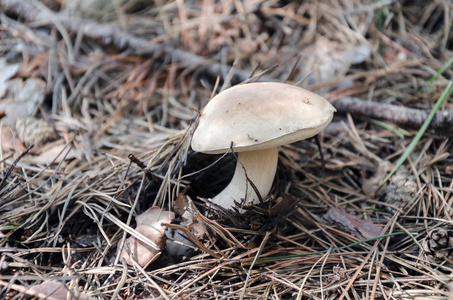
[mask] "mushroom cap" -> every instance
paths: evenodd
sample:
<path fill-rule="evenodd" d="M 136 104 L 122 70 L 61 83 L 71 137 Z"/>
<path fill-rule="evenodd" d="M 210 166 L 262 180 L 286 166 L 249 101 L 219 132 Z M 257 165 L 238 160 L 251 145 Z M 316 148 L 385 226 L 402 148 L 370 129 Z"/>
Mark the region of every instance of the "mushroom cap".
<path fill-rule="evenodd" d="M 211 154 L 226 153 L 233 142 L 233 148 L 235 152 L 262 150 L 302 140 L 314 136 L 325 128 L 331 121 L 336 110 L 326 99 L 308 90 L 287 84 L 271 82 L 253 83 L 234 86 L 220 93 L 210 100 L 201 113 L 198 125 L 193 135 L 191 145 L 194 151 Z"/>

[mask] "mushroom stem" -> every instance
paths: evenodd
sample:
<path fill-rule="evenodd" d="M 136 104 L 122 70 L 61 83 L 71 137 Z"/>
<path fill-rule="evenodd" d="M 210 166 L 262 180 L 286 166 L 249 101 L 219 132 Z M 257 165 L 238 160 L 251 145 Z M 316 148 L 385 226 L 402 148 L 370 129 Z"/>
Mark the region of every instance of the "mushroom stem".
<path fill-rule="evenodd" d="M 233 178 L 229 184 L 225 189 L 212 199 L 213 202 L 221 206 L 229 209 L 235 206 L 234 200 L 241 203 L 242 199 L 245 199 L 245 204 L 252 202 L 257 203 L 259 199 L 251 185 L 247 181 L 244 170 L 245 167 L 248 179 L 253 182 L 262 197 L 265 198 L 270 191 L 277 168 L 278 158 L 278 151 L 276 147 L 270 149 L 255 151 L 238 152 L 238 160 Z"/>

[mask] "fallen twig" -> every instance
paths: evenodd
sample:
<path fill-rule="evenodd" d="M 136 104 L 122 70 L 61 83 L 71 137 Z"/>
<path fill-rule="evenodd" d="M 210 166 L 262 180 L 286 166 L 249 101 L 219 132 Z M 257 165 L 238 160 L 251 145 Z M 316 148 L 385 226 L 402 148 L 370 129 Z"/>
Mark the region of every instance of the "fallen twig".
<path fill-rule="evenodd" d="M 192 67 L 198 65 L 204 67 L 204 72 L 212 76 L 216 77 L 222 74 L 224 69 L 229 70 L 231 66 L 226 66 L 214 61 L 208 61 L 202 57 L 188 52 L 173 48 L 161 43 L 150 43 L 147 39 L 138 37 L 123 31 L 117 26 L 102 24 L 90 20 L 70 18 L 66 15 L 54 12 L 49 9 L 41 8 L 31 2 L 19 0 L 0 0 L 0 8 L 5 11 L 16 14 L 20 17 L 30 22 L 39 22 L 44 25 L 53 25 L 55 20 L 62 24 L 65 29 L 70 33 L 77 34 L 83 34 L 85 37 L 98 40 L 105 44 L 109 44 L 123 50 L 127 50 L 130 53 L 153 56 L 158 54 L 164 52 L 171 56 L 176 62 Z M 238 83 L 246 80 L 250 77 L 251 72 L 237 68 L 231 78 L 231 82 Z M 265 76 L 261 76 L 260 81 L 274 81 L 276 80 Z"/>
<path fill-rule="evenodd" d="M 346 112 L 352 114 L 352 115 L 388 121 L 398 125 L 416 128 L 420 128 L 429 115 L 429 111 L 383 103 L 373 102 L 369 102 L 358 98 L 350 97 L 344 97 L 334 102 L 335 108 L 340 112 Z M 436 113 L 429 127 L 431 129 L 438 131 L 443 134 L 452 134 L 451 129 L 453 125 L 453 110 L 448 110 L 446 111 L 440 111 Z"/>
<path fill-rule="evenodd" d="M 86 37 L 97 40 L 105 44 L 109 44 L 134 54 L 153 56 L 163 52 L 167 53 L 177 62 L 187 66 L 203 66 L 206 74 L 216 77 L 223 74 L 223 70 L 232 68 L 215 61 L 209 61 L 205 58 L 182 50 L 172 48 L 160 43 L 151 43 L 144 38 L 137 37 L 121 30 L 117 26 L 102 24 L 93 21 L 73 18 L 69 19 L 63 14 L 58 13 L 39 7 L 31 2 L 27 2 L 19 0 L 0 0 L 0 7 L 5 11 L 14 13 L 30 22 L 38 22 L 50 25 L 57 19 L 69 33 L 82 34 Z M 419 128 L 427 118 L 429 111 L 410 108 L 388 104 L 372 102 L 367 102 L 358 98 L 344 97 L 335 102 L 335 106 L 339 112 L 345 112 L 360 116 L 389 121 L 399 125 L 410 127 Z M 429 128 L 440 131 L 446 134 L 450 134 L 453 123 L 453 110 L 437 112 Z M 245 81 L 250 78 L 251 72 L 236 67 L 231 79 L 232 84 Z M 257 81 L 274 81 L 276 80 L 264 75 L 257 79 Z"/>

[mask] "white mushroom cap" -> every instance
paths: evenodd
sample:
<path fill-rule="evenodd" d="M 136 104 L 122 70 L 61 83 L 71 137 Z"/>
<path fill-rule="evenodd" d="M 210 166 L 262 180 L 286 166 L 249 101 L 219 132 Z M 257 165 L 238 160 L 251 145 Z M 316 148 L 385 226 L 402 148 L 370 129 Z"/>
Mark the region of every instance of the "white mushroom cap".
<path fill-rule="evenodd" d="M 235 172 L 231 181 L 227 187 L 211 200 L 224 208 L 231 208 L 235 206 L 235 202 L 242 203 L 242 199 L 247 203 L 256 203 L 260 197 L 264 198 L 270 191 L 277 167 L 278 159 L 278 146 L 305 139 L 314 136 L 326 127 L 332 119 L 335 109 L 329 102 L 320 96 L 304 89 L 281 83 L 252 83 L 233 87 L 222 92 L 209 101 L 200 116 L 198 126 L 193 135 L 191 145 L 193 150 L 210 154 L 224 153 L 228 151 L 233 143 L 233 150 L 239 153 Z M 254 183 L 254 188 L 250 185 L 250 181 Z"/>
<path fill-rule="evenodd" d="M 235 86 L 224 91 L 212 98 L 203 110 L 200 117 L 198 126 L 193 136 L 191 146 L 194 151 L 212 154 L 224 153 L 228 151 L 232 141 L 234 152 L 261 150 L 295 142 L 314 136 L 325 128 L 332 120 L 335 109 L 326 99 L 305 89 L 282 83 L 267 82 L 265 83 L 253 83 Z"/>

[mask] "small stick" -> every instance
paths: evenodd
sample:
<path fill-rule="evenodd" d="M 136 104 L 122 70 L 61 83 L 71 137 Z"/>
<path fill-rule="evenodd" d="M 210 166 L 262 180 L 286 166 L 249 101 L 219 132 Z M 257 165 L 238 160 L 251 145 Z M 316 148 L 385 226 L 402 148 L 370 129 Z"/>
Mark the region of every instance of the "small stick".
<path fill-rule="evenodd" d="M 150 181 L 154 181 L 155 180 L 154 175 L 144 163 L 132 154 L 129 154 L 128 157 L 131 161 L 132 162 L 136 164 L 145 174 Z"/>
<path fill-rule="evenodd" d="M 358 98 L 350 97 L 344 97 L 332 103 L 339 112 L 349 113 L 352 115 L 382 120 L 389 121 L 395 124 L 415 128 L 420 128 L 428 116 L 429 115 L 429 111 L 383 103 L 366 101 Z M 451 135 L 452 133 L 451 129 L 453 126 L 453 110 L 449 110 L 445 111 L 440 111 L 436 113 L 429 127 L 429 128 L 440 131 L 445 134 Z"/>

